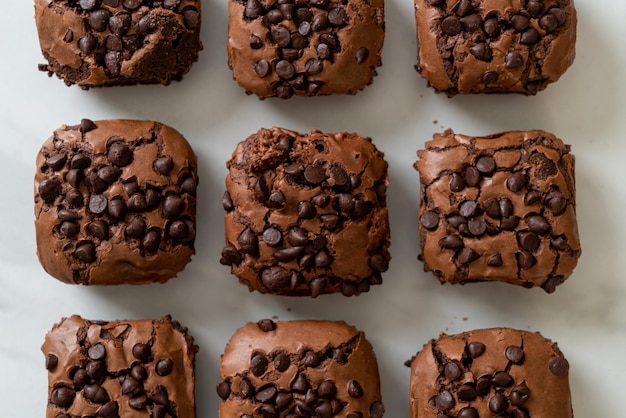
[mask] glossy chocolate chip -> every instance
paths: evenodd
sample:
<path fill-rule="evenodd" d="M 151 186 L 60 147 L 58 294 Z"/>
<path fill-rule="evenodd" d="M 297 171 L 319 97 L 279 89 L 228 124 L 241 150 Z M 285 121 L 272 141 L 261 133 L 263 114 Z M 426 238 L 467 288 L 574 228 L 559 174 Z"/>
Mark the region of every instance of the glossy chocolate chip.
<path fill-rule="evenodd" d="M 335 397 L 337 393 L 337 389 L 335 383 L 330 380 L 325 380 L 318 385 L 317 392 L 318 396 L 324 399 L 331 399 Z"/>
<path fill-rule="evenodd" d="M 261 59 L 255 63 L 254 68 L 255 72 L 259 77 L 263 78 L 267 76 L 271 73 L 271 66 L 267 60 Z"/>
<path fill-rule="evenodd" d="M 107 158 L 109 161 L 111 163 L 121 167 L 125 167 L 131 163 L 133 159 L 133 152 L 129 145 L 125 143 L 121 142 L 115 142 L 110 146 L 107 154 Z"/>
<path fill-rule="evenodd" d="M 57 197 L 61 194 L 62 189 L 61 185 L 61 181 L 57 176 L 52 178 L 43 180 L 39 185 L 38 190 L 41 197 L 46 203 L 51 203 L 55 201 Z"/>
<path fill-rule="evenodd" d="M 509 177 L 506 181 L 506 185 L 509 190 L 515 193 L 520 191 L 524 189 L 528 182 L 528 177 L 524 174 L 520 172 L 516 172 Z"/>
<path fill-rule="evenodd" d="M 490 37 L 495 37 L 499 35 L 501 30 L 498 22 L 497 18 L 489 18 L 487 19 L 486 19 L 483 25 L 483 29 L 486 35 Z"/>
<path fill-rule="evenodd" d="M 488 44 L 484 42 L 480 42 L 470 47 L 470 53 L 477 59 L 481 61 L 490 61 L 492 58 L 492 51 Z"/>
<path fill-rule="evenodd" d="M 58 357 L 54 354 L 50 353 L 46 355 L 45 366 L 46 370 L 51 371 L 51 372 L 55 370 L 58 364 Z"/>
<path fill-rule="evenodd" d="M 487 265 L 491 267 L 501 267 L 503 263 L 501 254 L 498 253 L 489 257 L 487 261 Z"/>
<path fill-rule="evenodd" d="M 200 15 L 198 11 L 193 8 L 188 8 L 183 11 L 182 16 L 183 14 L 184 23 L 186 28 L 192 30 L 196 29 L 200 24 Z"/>
<path fill-rule="evenodd" d="M 517 406 L 521 406 L 525 404 L 528 400 L 530 396 L 530 390 L 524 382 L 513 387 L 509 396 L 509 400 L 512 405 Z"/>
<path fill-rule="evenodd" d="M 149 361 L 151 354 L 151 349 L 149 345 L 148 344 L 140 343 L 135 343 L 137 344 L 133 345 L 132 352 L 133 356 L 137 359 L 144 363 L 148 361 Z"/>
<path fill-rule="evenodd" d="M 304 177 L 307 182 L 313 185 L 317 185 L 326 179 L 326 174 L 324 169 L 321 165 L 313 164 L 306 167 L 304 171 Z"/>
<path fill-rule="evenodd" d="M 460 386 L 459 386 L 457 390 L 457 397 L 462 401 L 466 402 L 470 402 L 476 399 L 477 395 L 476 391 L 472 385 L 470 384 L 464 384 Z"/>
<path fill-rule="evenodd" d="M 130 376 L 132 377 L 139 382 L 145 380 L 148 376 L 148 372 L 144 366 L 140 364 L 136 364 L 132 367 Z"/>
<path fill-rule="evenodd" d="M 349 396 L 353 398 L 359 398 L 363 397 L 364 394 L 363 389 L 359 382 L 355 380 L 352 380 L 348 382 L 348 384 L 347 391 Z"/>
<path fill-rule="evenodd" d="M 533 267 L 536 263 L 536 259 L 535 258 L 530 252 L 526 251 L 520 251 L 516 253 L 516 255 L 517 261 L 521 269 L 529 269 Z"/>
<path fill-rule="evenodd" d="M 420 218 L 420 223 L 427 229 L 431 230 L 437 228 L 437 227 L 439 223 L 439 216 L 436 212 L 432 211 L 425 211 Z"/>
<path fill-rule="evenodd" d="M 449 362 L 445 364 L 444 369 L 444 374 L 447 379 L 451 381 L 454 381 L 458 379 L 462 376 L 462 372 L 461 368 L 455 363 L 453 362 Z"/>
<path fill-rule="evenodd" d="M 541 241 L 537 234 L 531 232 L 525 231 L 518 234 L 518 241 L 521 248 L 528 251 L 532 252 L 539 248 Z"/>
<path fill-rule="evenodd" d="M 297 374 L 291 384 L 291 388 L 294 392 L 302 394 L 306 393 L 310 386 L 303 373 L 297 373 Z"/>
<path fill-rule="evenodd" d="M 514 69 L 522 67 L 524 64 L 524 60 L 523 55 L 516 51 L 513 51 L 506 54 L 505 59 L 505 67 L 508 69 Z"/>
<path fill-rule="evenodd" d="M 156 373 L 160 376 L 165 376 L 169 375 L 172 372 L 173 368 L 173 364 L 174 366 L 172 359 L 168 357 L 160 360 L 156 362 L 155 369 Z"/>
<path fill-rule="evenodd" d="M 254 387 L 246 378 L 242 378 L 239 384 L 239 390 L 241 397 L 245 399 L 250 397 L 253 396 L 254 392 Z"/>
<path fill-rule="evenodd" d="M 289 287 L 291 275 L 290 272 L 281 267 L 275 266 L 268 269 L 263 270 L 261 276 L 261 280 L 264 286 L 270 289 L 278 289 L 285 288 Z"/>
<path fill-rule="evenodd" d="M 272 28 L 270 34 L 272 41 L 282 48 L 288 47 L 291 41 L 291 36 L 289 31 L 285 26 L 279 25 Z"/>
<path fill-rule="evenodd" d="M 441 25 L 442 30 L 446 35 L 450 36 L 454 36 L 460 33 L 462 29 L 462 25 L 461 21 L 458 17 L 454 16 L 448 16 L 442 20 Z"/>
<path fill-rule="evenodd" d="M 486 348 L 486 347 L 483 343 L 479 342 L 470 342 L 467 347 L 467 351 L 471 358 L 473 359 L 477 358 L 483 354 Z"/>
<path fill-rule="evenodd" d="M 462 202 L 458 205 L 460 215 L 464 217 L 471 217 L 476 216 L 479 212 L 480 209 L 478 203 L 472 200 L 466 200 Z"/>
<path fill-rule="evenodd" d="M 482 79 L 483 83 L 487 85 L 493 83 L 497 81 L 499 77 L 499 75 L 497 71 L 488 71 L 483 74 Z"/>
<path fill-rule="evenodd" d="M 454 397 L 449 391 L 445 390 L 437 395 L 435 399 L 435 403 L 437 410 L 442 411 L 447 411 L 454 407 L 455 403 Z"/>
<path fill-rule="evenodd" d="M 106 351 L 105 347 L 101 343 L 97 343 L 89 348 L 87 352 L 89 358 L 93 360 L 103 360 L 106 356 Z"/>
<path fill-rule="evenodd" d="M 535 28 L 531 27 L 522 32 L 520 39 L 520 43 L 527 45 L 531 45 L 536 43 L 540 41 L 541 39 L 541 35 Z"/>
<path fill-rule="evenodd" d="M 110 399 L 108 394 L 104 388 L 97 384 L 89 384 L 84 387 L 83 392 L 84 397 L 89 400 L 95 403 L 99 404 L 103 404 L 108 403 Z"/>
<path fill-rule="evenodd" d="M 73 389 L 66 387 L 58 387 L 53 390 L 51 394 L 50 401 L 53 404 L 58 406 L 62 408 L 66 408 L 70 407 L 73 403 L 76 395 L 76 393 Z"/>
<path fill-rule="evenodd" d="M 481 176 L 480 173 L 477 168 L 473 167 L 474 166 L 470 166 L 466 168 L 464 176 L 467 186 L 471 187 L 475 187 L 479 185 L 481 180 Z"/>
<path fill-rule="evenodd" d="M 549 11 L 547 12 L 556 17 L 559 26 L 563 25 L 565 22 L 567 17 L 565 11 L 562 9 L 557 7 L 553 7 L 548 10 Z"/>
<path fill-rule="evenodd" d="M 527 16 L 519 14 L 515 15 L 513 15 L 510 20 L 512 26 L 515 31 L 520 32 L 527 28 L 530 24 L 530 20 Z"/>
<path fill-rule="evenodd" d="M 370 417 L 373 418 L 382 418 L 385 412 L 384 404 L 380 401 L 376 401 L 370 405 Z"/>
<path fill-rule="evenodd" d="M 276 398 L 278 391 L 274 385 L 268 385 L 268 386 L 260 388 L 257 392 L 255 396 L 255 400 L 262 403 L 273 403 Z"/>
<path fill-rule="evenodd" d="M 439 244 L 441 248 L 446 249 L 458 249 L 463 247 L 463 240 L 457 235 L 447 235 L 439 241 Z"/>
<path fill-rule="evenodd" d="M 359 64 L 366 62 L 366 61 L 369 56 L 369 52 L 368 48 L 364 47 L 361 47 L 356 50 L 355 55 L 356 62 Z"/>
<path fill-rule="evenodd" d="M 457 418 L 479 418 L 479 414 L 477 410 L 473 407 L 469 406 L 471 407 L 465 407 L 460 410 L 458 414 Z"/>
<path fill-rule="evenodd" d="M 468 247 L 464 247 L 458 252 L 457 257 L 457 261 L 461 264 L 469 264 L 474 261 L 475 261 L 480 258 L 480 254 Z"/>
<path fill-rule="evenodd" d="M 295 76 L 296 72 L 295 68 L 292 63 L 286 60 L 281 60 L 276 63 L 275 70 L 279 77 L 287 80 L 291 79 Z"/>
<path fill-rule="evenodd" d="M 74 256 L 80 261 L 87 263 L 94 261 L 96 256 L 96 252 L 94 244 L 90 242 L 83 242 L 77 246 L 74 252 Z"/>
<path fill-rule="evenodd" d="M 508 399 L 504 394 L 500 393 L 496 393 L 496 394 L 492 396 L 489 400 L 488 404 L 490 411 L 497 414 L 505 411 L 508 407 Z"/>
<path fill-rule="evenodd" d="M 185 209 L 185 202 L 183 198 L 176 195 L 170 194 L 165 197 L 163 204 L 163 216 L 169 219 L 175 218 L 182 214 Z"/>
<path fill-rule="evenodd" d="M 566 376 L 569 370 L 569 363 L 564 357 L 559 356 L 552 358 L 549 362 L 549 368 L 552 374 L 559 377 Z"/>
<path fill-rule="evenodd" d="M 384 272 L 388 270 L 389 266 L 389 260 L 380 253 L 376 253 L 370 257 L 368 261 L 368 265 L 374 270 L 378 272 Z"/>

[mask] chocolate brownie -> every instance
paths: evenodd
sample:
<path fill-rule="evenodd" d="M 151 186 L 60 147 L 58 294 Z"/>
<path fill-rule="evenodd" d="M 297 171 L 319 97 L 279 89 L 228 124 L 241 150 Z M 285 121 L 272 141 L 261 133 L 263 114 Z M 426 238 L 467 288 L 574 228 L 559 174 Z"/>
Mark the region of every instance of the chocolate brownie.
<path fill-rule="evenodd" d="M 549 294 L 571 274 L 581 253 L 575 210 L 574 156 L 570 152 L 570 147 L 550 133 L 537 130 L 499 133 L 484 137 L 471 137 L 447 131 L 443 134 L 435 134 L 433 140 L 426 143 L 426 149 L 418 152 L 419 160 L 415 165 L 421 176 L 421 204 L 419 212 L 419 228 L 422 251 L 421 257 L 427 270 L 433 271 L 441 282 L 460 283 L 485 280 L 498 280 L 527 287 L 542 286 Z"/>
<path fill-rule="evenodd" d="M 310 417 L 381 418 L 384 414 L 384 408 L 381 398 L 377 362 L 371 346 L 362 332 L 342 322 L 320 321 L 295 321 L 277 322 L 263 320 L 256 323 L 249 323 L 234 334 L 227 346 L 221 360 L 221 381 L 216 387 L 220 400 L 219 416 L 223 418 L 234 417 L 249 418 L 262 416 L 279 418 Z"/>
<path fill-rule="evenodd" d="M 155 418 L 180 417 L 195 418 L 194 375 L 195 355 L 197 348 L 187 330 L 168 316 L 155 320 L 113 321 L 89 321 L 75 315 L 64 319 L 47 334 L 42 348 L 45 358 L 45 366 L 48 371 L 48 387 L 47 418 L 96 417 L 120 417 L 129 418 L 150 417 Z"/>
<path fill-rule="evenodd" d="M 232 266 L 232 272 L 251 290 L 282 295 L 315 297 L 324 293 L 340 292 L 347 296 L 357 295 L 382 282 L 381 273 L 387 270 L 390 258 L 388 212 L 386 205 L 387 164 L 370 139 L 349 133 L 326 134 L 319 131 L 303 134 L 280 128 L 262 129 L 239 144 L 227 165 L 229 169 L 224 197 L 226 244 L 222 252 L 221 263 Z"/>
<path fill-rule="evenodd" d="M 337 94 L 354 94 L 371 83 L 378 66 L 382 65 L 381 52 L 384 36 L 384 15 L 383 0 L 360 1 L 356 0 L 229 0 L 229 28 L 228 45 L 229 65 L 233 71 L 233 77 L 249 94 L 253 93 L 262 98 L 274 96 L 284 99 L 290 98 L 293 94 L 307 96 Z"/>
<path fill-rule="evenodd" d="M 196 156 L 187 141 L 174 129 L 156 122 L 123 120 L 93 121 L 84 118 L 78 126 L 62 126 L 45 143 L 37 156 L 35 182 L 35 203 L 37 251 L 41 264 L 48 273 L 66 283 L 89 284 L 140 284 L 166 281 L 183 269 L 194 253 L 197 175 Z"/>
<path fill-rule="evenodd" d="M 144 83 L 155 83 L 168 84 L 174 80 L 180 80 L 198 58 L 198 51 L 202 49 L 200 38 L 200 0 L 35 0 L 35 14 L 41 50 L 48 63 L 40 66 L 41 71 L 47 71 L 50 76 L 54 73 L 68 85 L 77 84 L 83 88 Z"/>
<path fill-rule="evenodd" d="M 411 418 L 448 417 L 467 418 L 490 417 L 526 418 L 533 417 L 573 418 L 568 377 L 569 364 L 557 344 L 536 333 L 504 328 L 476 330 L 450 336 L 443 334 L 436 340 L 431 340 L 408 364 L 411 368 L 410 391 Z"/>
<path fill-rule="evenodd" d="M 445 92 L 450 96 L 460 93 L 517 93 L 533 95 L 561 77 L 574 61 L 577 19 L 573 0 L 414 0 L 419 48 L 417 70 L 438 92 Z"/>

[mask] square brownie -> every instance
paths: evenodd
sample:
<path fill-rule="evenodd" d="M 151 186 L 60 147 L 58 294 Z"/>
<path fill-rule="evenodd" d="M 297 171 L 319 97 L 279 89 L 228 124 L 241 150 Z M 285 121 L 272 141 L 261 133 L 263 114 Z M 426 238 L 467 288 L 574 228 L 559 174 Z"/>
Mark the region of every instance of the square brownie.
<path fill-rule="evenodd" d="M 384 15 L 383 0 L 362 1 L 354 0 L 281 0 L 277 1 L 257 0 L 228 0 L 229 7 L 228 62 L 233 72 L 234 79 L 249 93 L 253 93 L 262 98 L 275 96 L 286 99 L 296 94 L 306 96 L 337 94 L 354 94 L 372 82 L 377 67 L 381 65 L 381 52 L 384 36 Z"/>
<path fill-rule="evenodd" d="M 250 323 L 239 329 L 230 340 L 221 359 L 221 381 L 216 388 L 220 399 L 219 416 L 223 418 L 238 417 L 244 418 L 261 417 L 289 418 L 296 417 L 314 417 L 381 418 L 384 414 L 384 407 L 381 401 L 380 386 L 377 362 L 371 346 L 362 332 L 342 322 L 320 321 L 282 321 L 262 320 L 257 323 Z"/>
<path fill-rule="evenodd" d="M 504 132 L 484 137 L 472 137 L 447 131 L 443 134 L 435 134 L 433 140 L 426 143 L 426 149 L 418 152 L 419 159 L 415 165 L 420 174 L 421 188 L 421 203 L 419 211 L 419 229 L 422 251 L 420 258 L 424 261 L 426 270 L 434 273 L 441 282 L 460 283 L 497 280 L 527 287 L 541 286 L 549 294 L 571 274 L 581 253 L 575 210 L 574 156 L 570 152 L 570 147 L 550 133 L 536 130 Z"/>
<path fill-rule="evenodd" d="M 573 0 L 414 0 L 418 42 L 419 46 L 417 70 L 437 92 L 444 92 L 451 96 L 458 93 L 517 93 L 533 95 L 561 77 L 572 64 L 575 56 L 575 47 L 577 19 Z"/>
<path fill-rule="evenodd" d="M 534 417 L 573 418 L 569 380 L 569 364 L 557 344 L 536 333 L 504 328 L 475 330 L 451 336 L 443 334 L 436 340 L 431 340 L 407 365 L 411 366 L 410 389 L 410 402 L 411 418 L 449 417 L 466 418 L 491 417 L 527 418 Z"/>
<path fill-rule="evenodd" d="M 110 321 L 89 321 L 75 315 L 56 324 L 46 336 L 42 349 L 45 356 L 48 373 L 48 387 L 47 418 L 96 417 L 153 418 L 195 417 L 194 374 L 195 355 L 197 348 L 187 330 L 168 316 L 154 320 Z"/>

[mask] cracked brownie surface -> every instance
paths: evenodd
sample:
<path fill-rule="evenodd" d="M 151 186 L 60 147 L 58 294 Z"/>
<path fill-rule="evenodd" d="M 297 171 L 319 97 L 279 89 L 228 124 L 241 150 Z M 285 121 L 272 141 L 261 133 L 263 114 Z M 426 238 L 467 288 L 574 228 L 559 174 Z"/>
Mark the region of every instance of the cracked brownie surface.
<path fill-rule="evenodd" d="M 180 80 L 198 58 L 198 51 L 202 49 L 200 38 L 200 0 L 35 0 L 35 14 L 41 50 L 48 63 L 40 66 L 41 70 L 58 76 L 68 85 L 76 84 L 84 88 L 143 83 L 148 84 L 155 83 L 168 84 L 172 81 Z"/>
<path fill-rule="evenodd" d="M 517 93 L 533 95 L 561 77 L 574 61 L 577 20 L 573 0 L 415 0 L 415 12 L 419 48 L 417 70 L 438 92 L 445 92 L 450 96 L 460 93 Z"/>
<path fill-rule="evenodd" d="M 539 334 L 506 328 L 476 330 L 449 336 L 444 334 L 426 344 L 416 356 L 406 364 L 411 367 L 410 394 L 411 418 L 446 417 L 465 418 L 494 417 L 527 418 L 536 417 L 573 418 L 569 381 L 569 364 L 557 344 Z"/>
<path fill-rule="evenodd" d="M 327 134 L 317 131 L 305 134 L 279 128 L 262 129 L 239 144 L 227 165 L 229 169 L 223 203 L 225 211 L 226 245 L 222 252 L 221 263 L 232 266 L 232 272 L 252 290 L 283 295 L 308 296 L 339 292 L 347 296 L 359 294 L 382 282 L 381 273 L 387 270 L 390 257 L 388 213 L 386 205 L 387 163 L 369 138 L 347 133 Z"/>
<path fill-rule="evenodd" d="M 63 282 L 81 284 L 139 284 L 167 281 L 184 268 L 194 254 L 197 174 L 196 156 L 187 141 L 175 130 L 158 122 L 122 120 L 92 121 L 84 118 L 80 125 L 61 127 L 46 141 L 37 156 L 35 182 L 35 223 L 38 258 L 47 272 Z"/>
<path fill-rule="evenodd" d="M 426 143 L 426 149 L 419 151 L 415 168 L 419 171 L 421 184 L 421 202 L 419 212 L 419 233 L 425 270 L 433 272 L 441 282 L 460 283 L 489 280 L 503 281 L 526 287 L 540 286 L 550 293 L 571 274 L 581 253 L 575 210 L 574 156 L 570 152 L 570 147 L 551 134 L 543 131 L 513 131 L 482 137 L 471 137 L 447 131 L 443 134 L 435 134 L 433 140 Z"/>
<path fill-rule="evenodd" d="M 262 98 L 275 96 L 284 99 L 297 95 L 307 96 L 337 94 L 354 94 L 371 83 L 376 73 L 376 67 L 382 65 L 381 53 L 384 37 L 384 15 L 383 0 L 358 1 L 354 0 L 229 0 L 228 62 L 233 72 L 234 79 L 249 93 L 253 93 Z"/>
<path fill-rule="evenodd" d="M 384 408 L 381 398 L 377 362 L 371 346 L 362 332 L 341 322 L 321 321 L 292 321 L 274 322 L 270 320 L 263 320 L 256 323 L 250 323 L 237 331 L 230 340 L 222 357 L 220 369 L 221 381 L 217 386 L 217 392 L 220 398 L 220 417 L 258 418 L 263 417 L 287 418 L 304 417 L 381 418 L 384 414 Z"/>
<path fill-rule="evenodd" d="M 197 349 L 186 329 L 168 316 L 155 320 L 111 321 L 90 321 L 75 315 L 64 319 L 47 334 L 42 348 L 48 372 L 48 387 L 47 418 L 103 417 L 195 418 L 194 377 L 194 365 Z"/>

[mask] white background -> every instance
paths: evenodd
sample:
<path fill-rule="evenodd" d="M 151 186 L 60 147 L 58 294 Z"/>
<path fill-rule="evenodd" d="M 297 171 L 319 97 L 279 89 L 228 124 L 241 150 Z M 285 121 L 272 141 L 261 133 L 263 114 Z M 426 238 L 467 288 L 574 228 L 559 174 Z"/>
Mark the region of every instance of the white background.
<path fill-rule="evenodd" d="M 475 96 L 448 98 L 431 90 L 413 68 L 417 56 L 412 0 L 386 0 L 387 35 L 383 52 L 384 64 L 372 85 L 353 97 L 298 98 L 260 101 L 254 96 L 247 96 L 233 80 L 226 63 L 227 0 L 204 0 L 202 38 L 206 49 L 183 81 L 169 86 L 140 86 L 83 91 L 37 71 L 37 64 L 43 61 L 37 41 L 32 0 L 3 1 L 0 21 L 0 287 L 0 416 L 40 417 L 45 415 L 47 376 L 40 347 L 46 332 L 62 317 L 76 313 L 90 319 L 134 319 L 158 317 L 168 313 L 188 327 L 201 348 L 197 360 L 197 417 L 217 417 L 218 402 L 215 392 L 220 354 L 235 329 L 247 322 L 273 316 L 283 319 L 341 319 L 364 330 L 376 351 L 382 376 L 383 398 L 389 418 L 407 418 L 409 370 L 402 365 L 430 339 L 442 332 L 454 333 L 475 328 L 505 326 L 537 331 L 559 342 L 570 362 L 574 410 L 577 417 L 623 417 L 626 334 L 626 214 L 625 152 L 626 56 L 623 40 L 626 2 L 610 0 L 578 0 L 579 24 L 576 62 L 563 78 L 535 97 L 509 96 Z M 224 239 L 221 200 L 226 172 L 225 164 L 236 144 L 261 127 L 277 125 L 297 130 L 354 131 L 372 138 L 390 163 L 389 207 L 392 231 L 392 263 L 382 285 L 359 297 L 325 296 L 314 300 L 286 298 L 250 293 L 218 262 Z M 77 124 L 83 116 L 92 119 L 119 118 L 154 119 L 179 129 L 194 147 L 200 162 L 197 253 L 184 272 L 167 284 L 136 287 L 81 287 L 62 284 L 45 273 L 36 259 L 32 192 L 36 155 L 42 143 L 62 124 Z M 419 203 L 419 179 L 412 167 L 417 149 L 443 128 L 477 136 L 504 130 L 542 128 L 569 142 L 577 159 L 578 217 L 583 254 L 574 275 L 552 295 L 503 284 L 440 285 L 416 258 L 419 249 L 416 214 Z"/>

